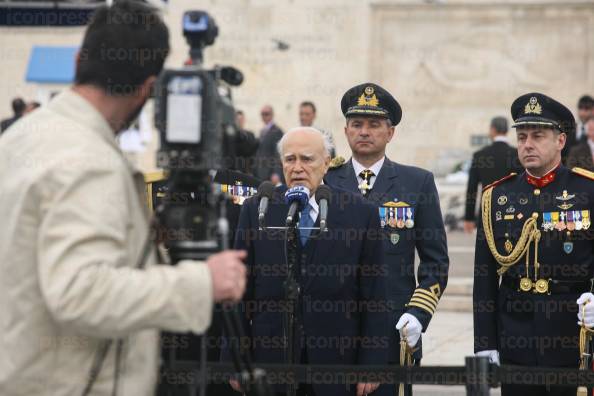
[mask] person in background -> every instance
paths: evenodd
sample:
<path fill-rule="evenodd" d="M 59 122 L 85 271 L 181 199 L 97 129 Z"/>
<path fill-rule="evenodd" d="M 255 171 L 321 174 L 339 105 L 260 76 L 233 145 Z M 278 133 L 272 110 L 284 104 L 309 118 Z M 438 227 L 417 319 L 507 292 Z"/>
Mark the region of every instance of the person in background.
<path fill-rule="evenodd" d="M 594 151 L 594 116 L 592 116 L 584 122 L 585 132 L 587 140 L 573 147 L 570 151 L 567 161 L 567 168 L 580 167 L 594 172 L 594 163 L 593 159 Z"/>
<path fill-rule="evenodd" d="M 241 110 L 237 110 L 236 113 L 237 134 L 235 142 L 236 154 L 234 169 L 243 173 L 252 175 L 254 171 L 254 156 L 256 153 L 259 146 L 259 142 L 252 131 L 245 129 L 245 113 Z"/>
<path fill-rule="evenodd" d="M 26 104 L 26 107 L 24 113 L 27 114 L 33 111 L 41 106 L 41 105 L 39 102 L 35 101 L 31 101 Z"/>
<path fill-rule="evenodd" d="M 262 180 L 268 180 L 272 182 L 276 185 L 282 183 L 282 168 L 276 147 L 283 135 L 283 131 L 274 121 L 274 111 L 271 105 L 264 105 L 260 113 L 264 126 L 260 132 L 259 141 L 259 146 L 255 155 L 255 161 L 254 176 Z"/>
<path fill-rule="evenodd" d="M 26 108 L 26 104 L 22 98 L 18 97 L 12 100 L 13 116 L 4 120 L 0 121 L 0 134 L 4 132 L 9 127 L 20 118 L 21 118 L 24 113 Z"/>
<path fill-rule="evenodd" d="M 334 158 L 336 153 L 334 140 L 332 134 L 314 125 L 317 113 L 316 107 L 314 103 L 310 101 L 303 101 L 299 107 L 299 121 L 301 126 L 305 126 L 314 127 L 319 130 L 327 136 L 332 145 L 331 150 L 331 157 Z"/>
<path fill-rule="evenodd" d="M 520 172 L 521 168 L 518 157 L 516 148 L 510 145 L 507 135 L 508 131 L 508 123 L 506 117 L 494 117 L 491 121 L 489 131 L 489 136 L 492 142 L 490 145 L 479 150 L 473 154 L 468 180 L 466 196 L 464 227 L 465 232 L 470 233 L 474 231 L 476 227 L 476 205 L 479 185 L 484 187 L 491 183 L 512 172 Z"/>
<path fill-rule="evenodd" d="M 567 165 L 567 159 L 572 148 L 581 143 L 585 143 L 588 139 L 586 134 L 585 123 L 591 116 L 594 116 L 594 99 L 589 95 L 584 95 L 578 100 L 577 109 L 577 120 L 575 130 L 568 132 L 566 144 L 562 151 L 562 162 Z"/>

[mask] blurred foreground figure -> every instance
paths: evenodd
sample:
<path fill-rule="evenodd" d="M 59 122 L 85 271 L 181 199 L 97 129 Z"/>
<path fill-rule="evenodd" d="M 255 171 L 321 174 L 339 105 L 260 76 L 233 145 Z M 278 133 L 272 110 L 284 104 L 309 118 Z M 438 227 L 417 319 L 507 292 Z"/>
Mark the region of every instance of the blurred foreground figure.
<path fill-rule="evenodd" d="M 241 262 L 244 252 L 226 252 L 210 257 L 207 264 L 182 260 L 176 267 L 159 266 L 149 233 L 149 214 L 145 207 L 143 175 L 128 164 L 117 146 L 115 134 L 130 124 L 144 104 L 168 53 L 168 30 L 154 10 L 140 2 L 118 1 L 111 8 L 99 7 L 86 32 L 77 63 L 75 85 L 17 123 L 0 139 L 0 215 L 4 221 L 0 241 L 0 394 L 4 396 L 27 395 L 152 395 L 156 381 L 159 349 L 159 330 L 203 332 L 210 324 L 213 301 L 239 300 L 245 287 L 245 268 Z"/>

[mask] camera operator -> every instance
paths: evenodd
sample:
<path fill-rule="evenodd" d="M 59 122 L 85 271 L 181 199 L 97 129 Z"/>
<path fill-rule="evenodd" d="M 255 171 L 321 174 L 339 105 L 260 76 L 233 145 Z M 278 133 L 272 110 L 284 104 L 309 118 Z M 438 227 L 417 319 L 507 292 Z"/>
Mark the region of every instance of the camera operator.
<path fill-rule="evenodd" d="M 4 222 L 0 240 L 0 392 L 4 396 L 41 394 L 52 395 L 148 395 L 154 393 L 158 361 L 158 330 L 201 333 L 210 325 L 213 302 L 239 300 L 244 292 L 246 272 L 242 262 L 246 252 L 228 251 L 210 256 L 206 263 L 183 260 L 176 266 L 159 266 L 149 235 L 149 220 L 144 201 L 142 175 L 128 164 L 117 146 L 115 135 L 135 118 L 147 99 L 169 51 L 168 30 L 155 10 L 140 2 L 118 1 L 110 8 L 99 6 L 87 30 L 77 61 L 75 85 L 10 129 L 0 142 L 0 216 Z M 119 339 L 102 360 L 100 352 L 108 339 Z M 93 375 L 91 370 L 99 360 L 100 366 L 90 392 L 85 392 Z"/>

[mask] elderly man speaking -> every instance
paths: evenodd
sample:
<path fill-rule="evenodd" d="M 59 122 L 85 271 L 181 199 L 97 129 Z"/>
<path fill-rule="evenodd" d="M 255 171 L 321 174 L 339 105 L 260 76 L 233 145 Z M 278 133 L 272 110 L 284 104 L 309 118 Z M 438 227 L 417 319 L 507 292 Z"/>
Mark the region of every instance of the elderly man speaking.
<path fill-rule="evenodd" d="M 380 305 L 386 301 L 382 269 L 382 243 L 378 237 L 379 221 L 375 208 L 361 197 L 346 191 L 332 188 L 328 208 L 327 224 L 328 232 L 322 234 L 314 227 L 319 227 L 321 214 L 314 196 L 330 164 L 329 143 L 321 132 L 311 127 L 300 127 L 287 132 L 278 144 L 286 185 L 274 190 L 265 219 L 267 231 L 258 230 L 258 201 L 256 197 L 248 199 L 242 208 L 235 246 L 248 252 L 246 263 L 250 275 L 243 303 L 246 327 L 250 336 L 250 345 L 255 361 L 259 363 L 283 363 L 285 348 L 283 336 L 283 317 L 286 306 L 284 284 L 286 277 L 285 232 L 271 228 L 284 225 L 289 206 L 285 201 L 286 189 L 301 185 L 309 190 L 310 196 L 308 203 L 299 215 L 299 239 L 296 243 L 297 247 L 296 279 L 299 286 L 294 341 L 295 363 L 308 364 L 383 364 L 387 362 L 388 330 L 387 310 Z M 312 377 L 312 385 L 299 384 L 298 395 L 360 395 L 372 393 L 379 384 L 362 382 L 356 386 L 324 384 Z M 223 360 L 229 359 L 229 350 L 223 350 Z M 232 382 L 234 388 L 239 391 L 239 384 Z"/>

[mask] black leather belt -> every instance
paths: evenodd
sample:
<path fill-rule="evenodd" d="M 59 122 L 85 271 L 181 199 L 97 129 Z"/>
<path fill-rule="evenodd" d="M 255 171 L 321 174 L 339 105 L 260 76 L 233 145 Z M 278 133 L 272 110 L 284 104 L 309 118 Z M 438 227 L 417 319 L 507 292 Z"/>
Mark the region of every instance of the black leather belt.
<path fill-rule="evenodd" d="M 563 280 L 545 279 L 548 283 L 548 290 L 546 294 L 569 294 L 573 293 L 578 294 L 591 291 L 594 279 L 590 279 L 582 281 L 569 281 Z M 520 284 L 521 278 L 516 278 L 509 276 L 504 276 L 502 280 L 502 285 L 514 291 L 521 291 L 521 286 Z"/>

